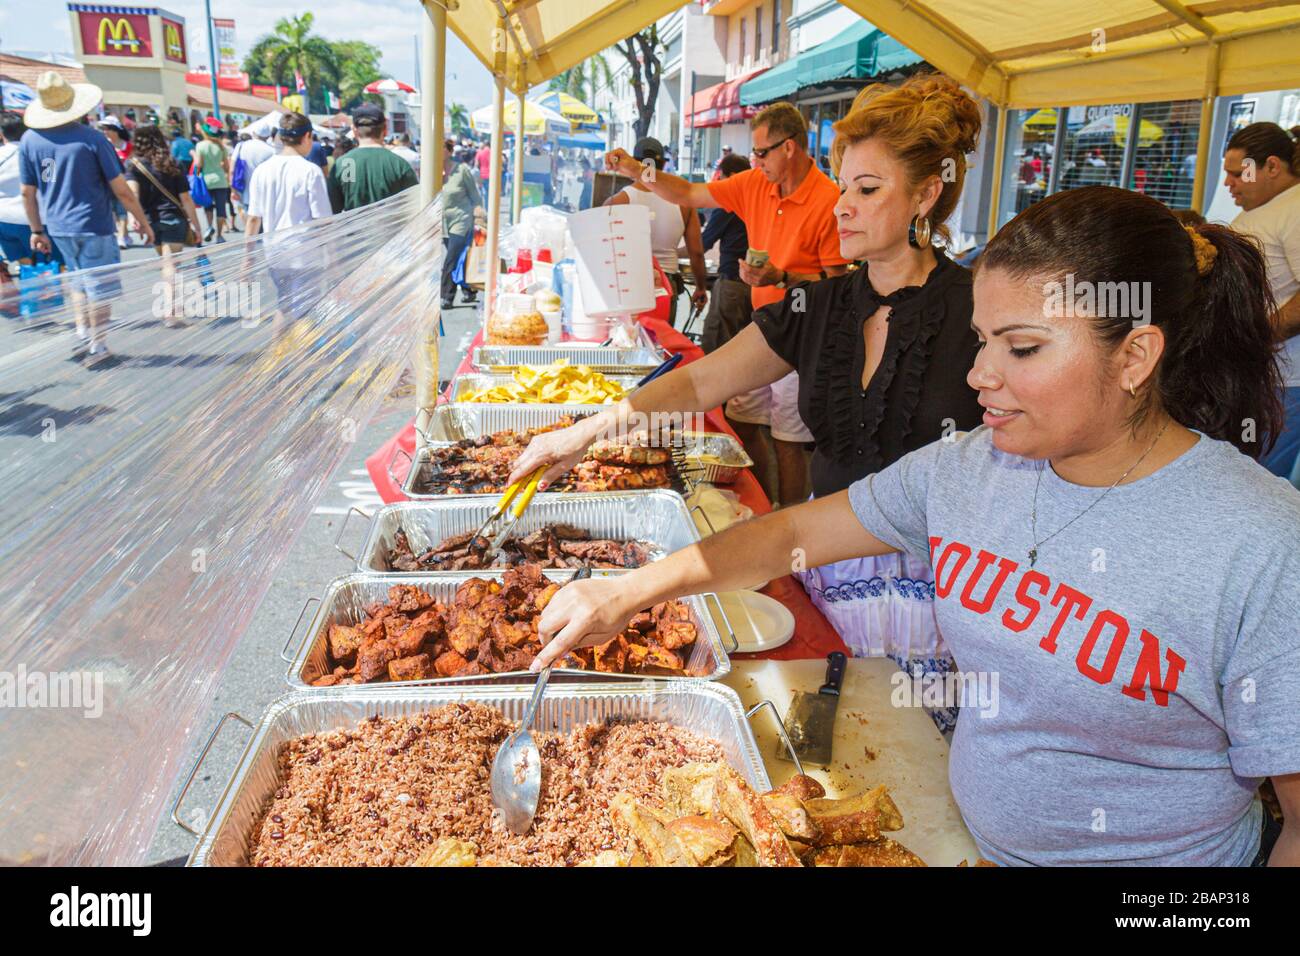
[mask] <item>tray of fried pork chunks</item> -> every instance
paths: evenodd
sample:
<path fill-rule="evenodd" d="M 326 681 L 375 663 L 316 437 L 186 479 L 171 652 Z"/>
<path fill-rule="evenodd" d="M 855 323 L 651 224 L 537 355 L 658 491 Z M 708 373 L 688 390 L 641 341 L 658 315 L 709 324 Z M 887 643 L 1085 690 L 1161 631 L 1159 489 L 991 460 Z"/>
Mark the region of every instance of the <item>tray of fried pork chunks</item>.
<path fill-rule="evenodd" d="M 633 569 L 699 541 L 699 533 L 681 496 L 669 491 L 537 495 L 498 551 L 491 554 L 487 537 L 475 535 L 496 506 L 496 500 L 477 496 L 391 504 L 380 509 L 373 518 L 360 551 L 355 555 L 357 570 L 381 573 L 463 571 L 536 563 L 545 568 Z"/>
<path fill-rule="evenodd" d="M 462 571 L 399 574 L 353 573 L 334 580 L 327 590 L 285 675 L 290 686 L 326 690 L 363 684 L 408 685 L 531 681 L 530 665 L 542 647 L 537 628 L 542 611 L 558 591 L 572 580 L 575 571 L 548 569 L 534 563 L 470 573 Z M 635 615 L 622 633 L 600 646 L 574 649 L 553 668 L 556 679 L 605 679 L 621 677 L 716 680 L 731 671 L 727 648 L 706 602 L 718 603 L 715 594 L 690 596 L 658 604 Z M 595 570 L 592 577 L 628 573 L 624 571 Z"/>

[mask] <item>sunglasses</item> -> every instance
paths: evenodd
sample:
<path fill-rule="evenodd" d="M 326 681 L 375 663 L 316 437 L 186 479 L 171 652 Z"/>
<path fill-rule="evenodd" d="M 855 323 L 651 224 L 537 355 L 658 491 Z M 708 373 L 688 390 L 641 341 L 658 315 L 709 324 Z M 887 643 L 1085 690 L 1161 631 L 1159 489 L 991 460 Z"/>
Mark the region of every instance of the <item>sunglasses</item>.
<path fill-rule="evenodd" d="M 750 154 L 760 159 L 765 158 L 770 152 L 794 137 L 788 136 L 777 142 L 762 148 L 751 148 Z"/>

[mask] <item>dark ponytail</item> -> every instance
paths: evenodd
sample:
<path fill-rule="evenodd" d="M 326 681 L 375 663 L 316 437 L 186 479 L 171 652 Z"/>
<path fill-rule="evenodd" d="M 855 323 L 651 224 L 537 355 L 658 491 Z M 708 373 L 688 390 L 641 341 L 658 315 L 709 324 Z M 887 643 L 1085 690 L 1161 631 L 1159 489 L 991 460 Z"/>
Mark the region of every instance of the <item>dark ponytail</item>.
<path fill-rule="evenodd" d="M 1225 226 L 1205 224 L 1194 231 L 1211 243 L 1217 253 L 1213 265 L 1197 284 L 1191 306 L 1178 321 L 1164 327 L 1167 348 L 1157 371 L 1155 387 L 1161 404 L 1176 421 L 1236 445 L 1244 453 L 1258 459 L 1268 453 L 1280 433 L 1283 421 L 1282 380 L 1276 361 L 1277 350 L 1273 320 L 1275 304 L 1268 284 L 1264 259 L 1254 240 Z"/>
<path fill-rule="evenodd" d="M 1254 241 L 1223 226 L 1201 225 L 1194 231 L 1215 250 L 1196 242 L 1168 208 L 1151 197 L 1118 188 L 1098 186 L 1061 192 L 1029 207 L 994 236 L 980 259 L 978 268 L 1003 270 L 1016 277 L 1061 280 L 1072 273 L 1074 284 L 1139 283 L 1149 291 L 1149 321 L 1165 333 L 1165 351 L 1132 420 L 1134 427 L 1159 407 L 1182 425 L 1230 443 L 1257 460 L 1270 450 L 1282 427 L 1281 383 L 1273 325 L 1274 304 L 1267 281 L 1263 256 Z M 1132 314 L 1098 315 L 1090 319 L 1101 342 L 1114 349 L 1134 327 Z"/>

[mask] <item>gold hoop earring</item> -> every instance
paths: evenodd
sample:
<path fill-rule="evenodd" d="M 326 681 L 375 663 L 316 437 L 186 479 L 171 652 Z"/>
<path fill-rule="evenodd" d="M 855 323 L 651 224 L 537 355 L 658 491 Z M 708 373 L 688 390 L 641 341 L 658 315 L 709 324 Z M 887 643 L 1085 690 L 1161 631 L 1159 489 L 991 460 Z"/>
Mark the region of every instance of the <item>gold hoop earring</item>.
<path fill-rule="evenodd" d="M 929 246 L 932 233 L 931 221 L 926 217 L 922 217 L 918 212 L 913 218 L 909 225 L 908 236 L 909 245 L 918 249 L 923 249 Z"/>
<path fill-rule="evenodd" d="M 1135 388 L 1131 380 L 1128 385 L 1128 389 L 1132 398 L 1136 399 L 1136 393 Z"/>

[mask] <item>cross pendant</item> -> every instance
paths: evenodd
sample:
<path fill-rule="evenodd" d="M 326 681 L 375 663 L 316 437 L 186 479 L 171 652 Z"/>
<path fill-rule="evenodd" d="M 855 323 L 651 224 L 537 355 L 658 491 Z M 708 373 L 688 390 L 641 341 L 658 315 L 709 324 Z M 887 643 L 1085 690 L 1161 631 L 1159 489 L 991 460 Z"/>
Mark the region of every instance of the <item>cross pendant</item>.
<path fill-rule="evenodd" d="M 1038 553 L 1036 548 L 1031 548 L 1028 552 L 1028 557 L 1031 568 L 1034 567 Z"/>

